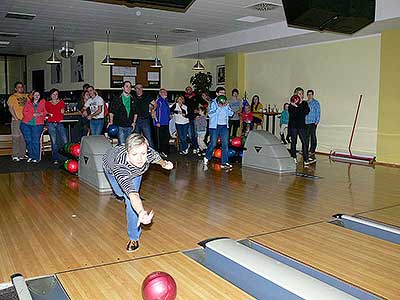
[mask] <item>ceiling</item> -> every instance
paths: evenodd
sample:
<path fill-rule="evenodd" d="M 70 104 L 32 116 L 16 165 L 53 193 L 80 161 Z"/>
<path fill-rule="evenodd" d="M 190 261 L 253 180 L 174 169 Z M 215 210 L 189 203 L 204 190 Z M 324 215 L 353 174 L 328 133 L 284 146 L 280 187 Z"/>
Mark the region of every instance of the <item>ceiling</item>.
<path fill-rule="evenodd" d="M 0 31 L 5 32 L 19 33 L 19 37 L 11 38 L 0 38 L 0 40 L 8 40 L 12 43 L 7 48 L 0 48 L 0 53 L 17 54 L 29 54 L 51 49 L 51 26 L 55 25 L 57 46 L 67 39 L 77 44 L 92 41 L 106 41 L 105 29 L 110 29 L 111 33 L 110 38 L 111 42 L 140 43 L 142 39 L 147 40 L 152 40 L 156 32 L 159 36 L 159 45 L 174 46 L 193 41 L 198 37 L 202 39 L 282 21 L 285 19 L 282 6 L 267 13 L 260 12 L 243 7 L 259 2 L 258 0 L 196 0 L 185 13 L 174 12 L 143 8 L 130 8 L 123 6 L 77 0 L 0 0 Z M 37 15 L 32 21 L 5 18 L 6 13 L 10 11 L 27 13 Z M 235 20 L 249 15 L 269 17 L 265 21 L 254 23 L 246 23 Z M 195 30 L 194 32 L 184 33 L 174 33 L 170 31 L 175 28 L 183 28 Z M 279 4 L 282 0 L 274 0 Z"/>
<path fill-rule="evenodd" d="M 324 33 L 287 27 L 281 0 L 196 0 L 185 13 L 167 11 L 144 8 L 129 8 L 124 6 L 77 0 L 0 0 L 0 31 L 18 33 L 18 37 L 0 37 L 0 41 L 10 41 L 10 46 L 0 48 L 0 54 L 31 54 L 51 49 L 51 26 L 56 25 L 56 45 L 58 49 L 63 41 L 68 40 L 76 44 L 94 41 L 105 41 L 107 28 L 111 31 L 110 41 L 125 43 L 152 43 L 155 34 L 159 35 L 159 45 L 173 47 L 173 56 L 178 57 L 194 57 L 197 53 L 196 37 L 200 38 L 200 51 L 203 57 L 214 57 L 237 51 L 249 52 L 260 51 L 349 38 L 354 37 L 340 34 Z M 376 34 L 392 28 L 400 28 L 400 0 L 376 0 L 376 22 L 353 35 L 357 37 Z M 8 11 L 35 14 L 33 21 L 4 18 Z M 259 11 L 245 7 L 262 2 L 271 2 L 278 5 L 275 9 L 268 11 Z M 253 24 L 235 20 L 247 16 L 265 17 L 267 19 Z M 173 28 L 182 28 L 194 30 L 187 33 L 172 33 Z"/>

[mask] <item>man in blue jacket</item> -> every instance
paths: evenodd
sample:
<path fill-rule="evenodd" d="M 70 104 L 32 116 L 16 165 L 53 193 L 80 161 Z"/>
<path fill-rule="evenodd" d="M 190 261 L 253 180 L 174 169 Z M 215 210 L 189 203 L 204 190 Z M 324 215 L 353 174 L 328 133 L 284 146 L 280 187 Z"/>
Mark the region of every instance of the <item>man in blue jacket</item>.
<path fill-rule="evenodd" d="M 317 145 L 316 129 L 320 121 L 320 106 L 319 101 L 314 98 L 314 90 L 308 90 L 307 92 L 308 104 L 310 111 L 306 118 L 306 126 L 307 144 L 307 148 L 311 144 L 309 151 L 310 157 L 310 161 L 315 162 L 315 153 Z"/>
<path fill-rule="evenodd" d="M 224 87 L 218 87 L 216 90 L 216 98 L 212 100 L 208 113 L 209 117 L 210 142 L 208 146 L 206 154 L 204 158 L 204 162 L 205 166 L 212 157 L 213 152 L 217 144 L 218 137 L 222 138 L 221 139 L 222 149 L 221 168 L 232 168 L 232 166 L 228 161 L 228 153 L 229 131 L 229 117 L 233 116 L 234 113 L 230 107 L 226 97 L 226 91 Z"/>
<path fill-rule="evenodd" d="M 163 88 L 159 92 L 159 97 L 157 100 L 157 108 L 155 112 L 154 125 L 155 126 L 156 142 L 157 149 L 162 157 L 165 158 L 169 155 L 169 139 L 170 137 L 169 130 L 170 110 L 167 97 L 167 90 Z"/>

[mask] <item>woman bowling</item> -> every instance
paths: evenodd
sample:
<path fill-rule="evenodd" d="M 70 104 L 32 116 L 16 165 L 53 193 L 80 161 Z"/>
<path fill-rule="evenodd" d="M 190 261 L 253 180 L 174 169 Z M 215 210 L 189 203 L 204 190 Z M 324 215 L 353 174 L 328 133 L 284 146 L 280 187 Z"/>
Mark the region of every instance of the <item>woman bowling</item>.
<path fill-rule="evenodd" d="M 151 223 L 153 216 L 153 211 L 148 212 L 143 207 L 139 192 L 142 176 L 148 169 L 150 163 L 155 163 L 161 165 L 164 169 L 171 170 L 174 165 L 169 161 L 163 160 L 157 152 L 149 147 L 148 141 L 142 135 L 134 133 L 127 138 L 125 145 L 119 146 L 109 149 L 103 157 L 103 167 L 106 176 L 114 192 L 118 196 L 123 197 L 125 202 L 127 222 L 129 241 L 126 248 L 127 252 L 133 252 L 139 248 L 139 240 L 141 233 L 140 225 Z"/>

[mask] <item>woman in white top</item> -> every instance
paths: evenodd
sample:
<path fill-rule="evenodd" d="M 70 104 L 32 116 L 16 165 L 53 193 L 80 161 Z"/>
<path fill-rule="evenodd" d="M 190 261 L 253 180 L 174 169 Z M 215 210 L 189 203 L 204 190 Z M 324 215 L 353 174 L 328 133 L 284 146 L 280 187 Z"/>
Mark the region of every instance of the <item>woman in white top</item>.
<path fill-rule="evenodd" d="M 173 112 L 175 119 L 175 123 L 178 136 L 179 140 L 180 149 L 179 154 L 183 154 L 184 155 L 188 154 L 188 148 L 187 137 L 189 126 L 189 119 L 186 117 L 187 113 L 187 107 L 184 103 L 184 96 L 180 96 L 176 98 L 176 103 L 170 108 L 171 112 Z"/>
<path fill-rule="evenodd" d="M 91 135 L 100 135 L 103 133 L 104 121 L 104 100 L 99 96 L 97 94 L 93 86 L 90 86 L 88 89 L 90 99 L 86 101 L 84 107 L 88 113 L 87 115 L 87 119 L 90 120 L 90 125 Z"/>

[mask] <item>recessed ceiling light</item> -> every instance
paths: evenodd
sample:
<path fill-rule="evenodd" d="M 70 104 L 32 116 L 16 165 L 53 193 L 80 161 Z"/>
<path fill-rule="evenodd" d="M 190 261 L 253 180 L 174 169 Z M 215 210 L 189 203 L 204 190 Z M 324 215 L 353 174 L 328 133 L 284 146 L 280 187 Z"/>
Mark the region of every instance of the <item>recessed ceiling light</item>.
<path fill-rule="evenodd" d="M 15 37 L 19 36 L 19 33 L 14 33 L 4 32 L 0 32 L 0 37 Z"/>
<path fill-rule="evenodd" d="M 243 17 L 235 20 L 239 21 L 253 23 L 265 20 L 267 19 L 265 18 L 253 16 L 245 16 L 247 17 Z"/>
<path fill-rule="evenodd" d="M 149 25 L 154 25 L 154 22 L 147 22 L 144 24 Z"/>
<path fill-rule="evenodd" d="M 6 16 L 4 17 L 8 18 L 21 19 L 28 20 L 32 20 L 37 16 L 34 14 L 22 13 L 14 12 L 7 12 Z"/>
<path fill-rule="evenodd" d="M 188 33 L 196 31 L 194 29 L 180 28 L 173 28 L 175 29 L 171 29 L 170 32 L 175 33 Z"/>

